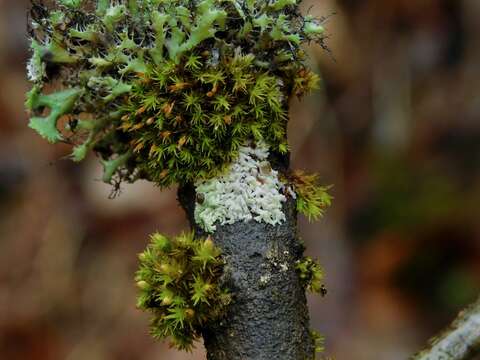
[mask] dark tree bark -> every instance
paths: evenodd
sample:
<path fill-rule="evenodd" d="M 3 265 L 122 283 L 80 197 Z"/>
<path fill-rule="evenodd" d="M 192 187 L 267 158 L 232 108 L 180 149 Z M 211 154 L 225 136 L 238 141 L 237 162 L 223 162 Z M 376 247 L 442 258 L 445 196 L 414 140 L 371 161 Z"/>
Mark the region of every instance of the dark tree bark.
<path fill-rule="evenodd" d="M 214 324 L 210 324 L 203 334 L 208 360 L 302 360 L 314 358 L 314 345 L 309 333 L 309 319 L 305 292 L 295 268 L 296 261 L 302 258 L 304 249 L 297 238 L 297 214 L 294 200 L 290 199 L 284 205 L 286 220 L 280 225 L 274 226 L 254 221 L 236 223 L 232 225 L 218 226 L 213 236 L 215 244 L 221 248 L 226 264 L 222 282 L 229 288 L 233 296 L 233 300 L 224 319 Z M 193 187 L 179 189 L 179 199 L 198 235 L 206 235 L 195 224 L 193 217 L 195 202 L 195 191 Z"/>

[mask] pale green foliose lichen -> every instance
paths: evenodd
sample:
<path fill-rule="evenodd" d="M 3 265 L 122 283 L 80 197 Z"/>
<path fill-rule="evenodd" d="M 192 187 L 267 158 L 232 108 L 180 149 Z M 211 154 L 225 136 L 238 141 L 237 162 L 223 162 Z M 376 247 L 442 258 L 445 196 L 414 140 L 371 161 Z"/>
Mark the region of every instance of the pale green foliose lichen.
<path fill-rule="evenodd" d="M 286 197 L 282 192 L 285 186 L 280 180 L 277 171 L 273 170 L 268 160 L 269 150 L 265 142 L 261 141 L 253 145 L 240 146 L 238 158 L 230 166 L 225 174 L 208 180 L 198 181 L 196 184 L 197 200 L 195 208 L 195 220 L 206 232 L 213 233 L 218 225 L 232 224 L 236 222 L 253 220 L 274 225 L 282 223 L 285 219 L 285 215 L 282 209 L 282 204 L 286 201 Z"/>

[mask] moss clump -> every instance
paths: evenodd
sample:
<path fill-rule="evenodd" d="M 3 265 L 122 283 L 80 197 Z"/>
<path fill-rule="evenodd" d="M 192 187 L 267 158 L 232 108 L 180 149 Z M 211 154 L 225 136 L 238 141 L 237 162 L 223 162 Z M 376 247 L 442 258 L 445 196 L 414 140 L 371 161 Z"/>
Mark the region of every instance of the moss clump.
<path fill-rule="evenodd" d="M 331 205 L 332 197 L 328 192 L 331 186 L 324 186 L 319 184 L 319 178 L 318 174 L 307 174 L 302 171 L 296 171 L 289 175 L 289 181 L 293 186 L 296 196 L 296 206 L 298 211 L 310 220 L 316 220 L 323 216 L 325 209 Z"/>
<path fill-rule="evenodd" d="M 311 329 L 310 332 L 310 336 L 315 346 L 315 351 L 316 353 L 320 353 L 324 351 L 325 350 L 324 343 L 324 336 L 319 333 L 318 331 Z"/>
<path fill-rule="evenodd" d="M 318 293 L 324 296 L 328 293 L 323 282 L 324 275 L 323 270 L 319 263 L 314 260 L 310 257 L 304 257 L 303 259 L 298 261 L 296 265 L 296 270 L 305 289 L 314 293 Z M 324 336 L 314 329 L 310 329 L 310 338 L 314 346 L 315 352 L 313 359 L 317 358 L 317 354 L 323 353 L 325 350 L 325 340 Z M 322 356 L 321 359 L 328 360 L 331 358 Z"/>
<path fill-rule="evenodd" d="M 29 77 L 34 84 L 34 91 L 29 93 L 27 103 L 36 105 L 28 107 L 33 115 L 30 126 L 51 142 L 66 141 L 74 146 L 72 158 L 79 162 L 92 150 L 100 156 L 105 166 L 105 181 L 133 181 L 143 177 L 162 186 L 213 177 L 237 156 L 239 146 L 249 139 L 265 140 L 273 151 L 288 152 L 286 136 L 288 100 L 291 95 L 301 96 L 315 86 L 318 78 L 306 68 L 301 44 L 314 41 L 323 44 L 324 32 L 320 20 L 300 14 L 297 0 L 262 1 L 218 0 L 128 0 L 103 1 L 58 0 L 55 11 L 34 1 L 31 29 L 33 57 L 28 66 Z M 68 98 L 68 106 L 61 106 L 61 99 L 71 92 L 77 96 Z M 42 116 L 44 107 L 57 111 L 46 117 Z"/>
<path fill-rule="evenodd" d="M 314 260 L 310 257 L 304 257 L 303 259 L 298 261 L 296 265 L 296 269 L 299 275 L 301 281 L 304 287 L 308 290 L 314 293 L 320 293 L 322 296 L 326 295 L 326 290 L 322 280 L 323 280 L 324 276 L 323 270 L 319 263 Z"/>
<path fill-rule="evenodd" d="M 170 338 L 174 346 L 180 349 L 188 350 L 192 347 L 193 341 L 201 336 L 201 330 L 208 322 L 216 320 L 222 316 L 226 307 L 230 302 L 230 297 L 227 291 L 219 287 L 219 279 L 222 273 L 223 263 L 220 257 L 220 251 L 209 238 L 202 240 L 195 239 L 193 233 L 183 234 L 174 238 L 169 238 L 158 233 L 151 236 L 151 243 L 144 252 L 139 255 L 140 267 L 136 275 L 136 279 L 140 292 L 137 303 L 138 308 L 152 313 L 151 324 L 151 333 L 154 338 L 161 339 Z"/>
<path fill-rule="evenodd" d="M 334 360 L 333 358 L 326 356 L 322 356 L 318 357 L 317 354 L 323 353 L 325 350 L 325 339 L 323 335 L 322 335 L 317 331 L 313 329 L 310 329 L 310 337 L 312 342 L 313 342 L 315 349 L 315 354 L 313 359 L 324 360 Z"/>

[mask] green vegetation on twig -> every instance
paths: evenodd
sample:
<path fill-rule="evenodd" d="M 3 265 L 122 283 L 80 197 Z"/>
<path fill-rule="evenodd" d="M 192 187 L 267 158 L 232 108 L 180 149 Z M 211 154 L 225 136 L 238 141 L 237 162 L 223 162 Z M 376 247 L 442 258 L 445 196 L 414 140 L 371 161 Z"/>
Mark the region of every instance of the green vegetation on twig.
<path fill-rule="evenodd" d="M 296 202 L 297 210 L 302 214 L 306 216 L 310 221 L 317 220 L 323 216 L 325 209 L 331 205 L 332 197 L 328 192 L 331 186 L 324 186 L 319 184 L 319 176 L 316 174 L 307 174 L 302 171 L 295 171 L 288 177 L 293 186 L 297 197 Z"/>
<path fill-rule="evenodd" d="M 318 262 L 317 262 L 310 257 L 304 257 L 303 259 L 297 262 L 296 267 L 298 273 L 301 281 L 304 287 L 308 290 L 314 293 L 320 293 L 322 296 L 326 294 L 326 290 L 323 283 L 324 274 L 322 269 Z"/>
<path fill-rule="evenodd" d="M 286 135 L 288 100 L 291 96 L 302 96 L 316 86 L 318 77 L 306 68 L 301 44 L 314 41 L 322 45 L 325 37 L 321 19 L 300 15 L 297 0 L 257 1 L 219 0 L 178 0 L 98 1 L 96 11 L 83 5 L 92 1 L 59 0 L 54 11 L 36 3 L 31 13 L 32 58 L 28 65 L 29 77 L 35 88 L 28 94 L 27 103 L 32 115 L 29 125 L 50 142 L 70 142 L 74 147 L 72 158 L 79 162 L 92 150 L 111 165 L 105 172 L 104 180 L 108 182 L 134 181 L 143 177 L 163 186 L 213 177 L 237 156 L 238 147 L 247 140 L 265 140 L 273 151 L 284 153 L 288 151 Z M 45 116 L 44 109 L 50 110 L 50 115 Z"/>
<path fill-rule="evenodd" d="M 151 323 L 151 334 L 158 339 L 170 338 L 175 347 L 186 350 L 191 349 L 194 340 L 201 336 L 201 328 L 209 322 L 221 317 L 226 307 L 230 302 L 230 297 L 227 291 L 219 287 L 219 279 L 222 273 L 223 262 L 220 258 L 220 250 L 215 246 L 210 238 L 203 240 L 195 239 L 193 233 L 188 233 L 172 238 L 157 233 L 151 236 L 151 243 L 144 252 L 139 255 L 140 267 L 136 275 L 137 286 L 140 290 L 137 305 L 140 309 L 148 311 L 152 314 Z"/>

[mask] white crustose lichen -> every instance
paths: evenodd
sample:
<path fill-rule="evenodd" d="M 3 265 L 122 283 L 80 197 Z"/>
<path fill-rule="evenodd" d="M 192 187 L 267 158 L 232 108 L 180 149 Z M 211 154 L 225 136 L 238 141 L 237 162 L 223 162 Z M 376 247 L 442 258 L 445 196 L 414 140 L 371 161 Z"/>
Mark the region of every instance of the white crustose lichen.
<path fill-rule="evenodd" d="M 279 224 L 286 219 L 282 209 L 282 203 L 286 201 L 286 197 L 281 192 L 285 187 L 278 177 L 278 172 L 272 169 L 267 159 L 269 154 L 268 147 L 264 142 L 259 142 L 254 146 L 242 146 L 239 150 L 239 156 L 230 166 L 226 174 L 212 179 L 196 182 L 197 201 L 195 208 L 195 220 L 204 230 L 210 233 L 215 232 L 217 223 L 221 225 L 230 224 L 240 221 L 247 221 L 253 219 L 259 222 L 263 222 L 273 225 Z"/>

